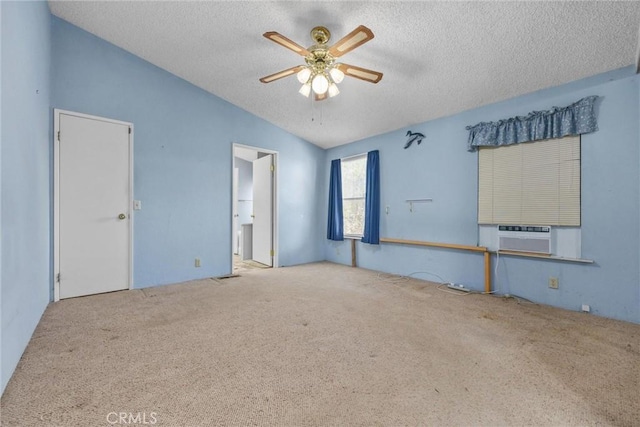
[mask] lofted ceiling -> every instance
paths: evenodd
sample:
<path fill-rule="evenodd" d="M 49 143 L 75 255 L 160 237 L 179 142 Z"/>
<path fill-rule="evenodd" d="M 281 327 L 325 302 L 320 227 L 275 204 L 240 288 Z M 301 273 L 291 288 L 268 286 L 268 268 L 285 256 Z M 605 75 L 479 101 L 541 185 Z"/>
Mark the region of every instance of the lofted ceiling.
<path fill-rule="evenodd" d="M 593 75 L 635 64 L 640 18 L 640 2 L 493 2 L 382 1 L 378 2 L 234 1 L 189 2 L 173 1 L 49 1 L 53 14 L 130 52 L 255 115 L 323 148 L 329 148 Z M 342 57 L 341 61 L 385 73 L 380 83 L 374 84 L 347 77 L 340 85 L 340 95 L 317 103 L 298 94 L 300 83 L 292 76 L 267 84 L 259 82 L 259 78 L 303 63 L 303 58 L 262 36 L 266 31 L 276 31 L 305 47 L 311 46 L 310 29 L 321 24 L 332 32 L 331 45 L 362 23 L 375 33 L 374 39 Z"/>

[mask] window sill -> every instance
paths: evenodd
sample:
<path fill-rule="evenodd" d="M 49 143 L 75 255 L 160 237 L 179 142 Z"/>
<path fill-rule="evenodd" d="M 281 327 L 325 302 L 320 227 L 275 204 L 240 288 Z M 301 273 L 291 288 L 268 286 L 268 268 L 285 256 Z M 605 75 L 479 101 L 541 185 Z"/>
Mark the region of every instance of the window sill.
<path fill-rule="evenodd" d="M 500 251 L 492 252 L 502 256 L 512 256 L 528 258 L 533 258 L 546 260 L 570 262 L 588 264 L 592 264 L 596 261 L 592 260 L 579 258 L 570 258 L 551 255 L 547 255 L 530 253 L 523 253 L 512 251 Z"/>
<path fill-rule="evenodd" d="M 358 240 L 362 239 L 363 236 L 361 235 L 345 235 L 343 236 L 345 240 L 349 239 L 354 240 Z"/>

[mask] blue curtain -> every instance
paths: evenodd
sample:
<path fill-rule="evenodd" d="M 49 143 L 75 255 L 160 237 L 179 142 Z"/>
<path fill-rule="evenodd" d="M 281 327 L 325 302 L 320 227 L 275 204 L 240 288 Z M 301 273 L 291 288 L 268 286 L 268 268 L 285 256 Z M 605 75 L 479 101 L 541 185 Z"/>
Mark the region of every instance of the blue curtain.
<path fill-rule="evenodd" d="M 508 145 L 531 141 L 556 138 L 593 132 L 598 130 L 595 112 L 595 103 L 598 98 L 597 96 L 589 96 L 565 107 L 555 107 L 547 111 L 535 111 L 526 116 L 520 116 L 494 122 L 482 122 L 466 128 L 469 132 L 468 151 L 473 151 L 482 146 L 499 146 Z"/>
<path fill-rule="evenodd" d="M 331 162 L 330 184 L 329 191 L 328 216 L 327 235 L 327 239 L 332 240 L 340 241 L 344 240 L 343 229 L 343 208 L 342 191 L 341 168 L 341 162 L 339 158 Z"/>
<path fill-rule="evenodd" d="M 379 150 L 369 151 L 367 156 L 366 177 L 365 210 L 365 218 L 364 233 L 362 239 L 362 243 L 379 244 L 380 203 L 380 179 Z"/>

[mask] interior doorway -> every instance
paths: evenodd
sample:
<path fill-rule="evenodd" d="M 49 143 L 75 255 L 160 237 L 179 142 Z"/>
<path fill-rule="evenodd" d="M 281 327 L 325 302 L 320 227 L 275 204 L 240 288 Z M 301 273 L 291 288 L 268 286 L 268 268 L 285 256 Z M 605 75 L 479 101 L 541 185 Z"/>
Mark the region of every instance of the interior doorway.
<path fill-rule="evenodd" d="M 243 270 L 256 268 L 278 267 L 277 235 L 277 210 L 276 206 L 277 194 L 277 163 L 278 153 L 270 150 L 238 144 L 233 144 L 232 167 L 232 228 L 231 232 L 232 240 L 232 263 L 231 270 L 234 275 Z"/>

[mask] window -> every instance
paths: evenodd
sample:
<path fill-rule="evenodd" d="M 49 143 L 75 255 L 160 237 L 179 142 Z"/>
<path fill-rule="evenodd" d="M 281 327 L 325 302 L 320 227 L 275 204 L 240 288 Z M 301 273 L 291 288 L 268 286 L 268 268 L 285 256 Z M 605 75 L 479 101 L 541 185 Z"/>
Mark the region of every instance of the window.
<path fill-rule="evenodd" d="M 479 152 L 478 224 L 580 226 L 581 213 L 580 208 L 580 136 L 572 136 L 558 139 L 552 139 L 490 148 L 482 147 Z"/>
<path fill-rule="evenodd" d="M 367 156 L 365 154 L 341 160 L 342 189 L 343 203 L 344 232 L 345 236 L 362 236 L 364 231 L 365 198 L 366 186 L 366 170 Z"/>

